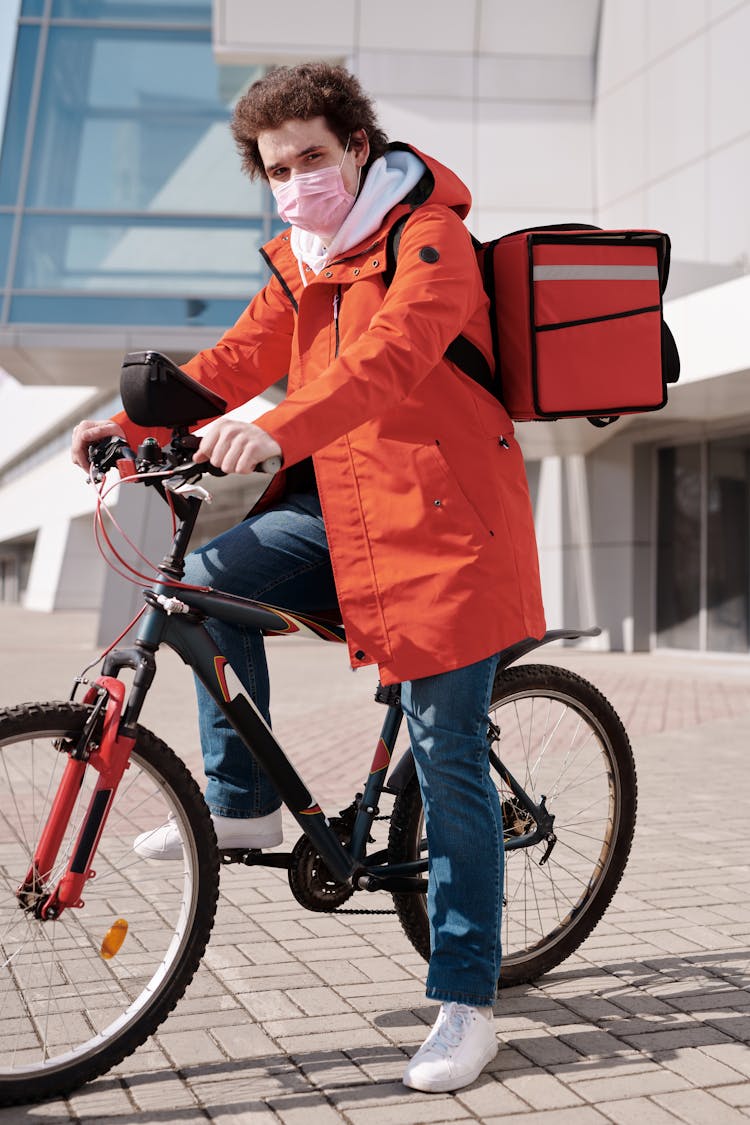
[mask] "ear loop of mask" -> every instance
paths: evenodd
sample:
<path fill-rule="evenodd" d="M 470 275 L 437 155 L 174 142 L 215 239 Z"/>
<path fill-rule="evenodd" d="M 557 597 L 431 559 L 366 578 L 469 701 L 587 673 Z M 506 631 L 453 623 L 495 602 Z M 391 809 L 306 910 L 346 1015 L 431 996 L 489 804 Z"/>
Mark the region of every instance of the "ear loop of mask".
<path fill-rule="evenodd" d="M 362 165 L 358 165 L 358 176 L 357 183 L 355 188 L 354 197 L 357 198 L 360 190 L 362 173 Z M 348 137 L 342 159 L 339 165 L 340 170 L 342 166 L 350 145 L 351 139 L 351 132 Z M 366 134 L 363 129 L 364 136 L 366 140 Z"/>

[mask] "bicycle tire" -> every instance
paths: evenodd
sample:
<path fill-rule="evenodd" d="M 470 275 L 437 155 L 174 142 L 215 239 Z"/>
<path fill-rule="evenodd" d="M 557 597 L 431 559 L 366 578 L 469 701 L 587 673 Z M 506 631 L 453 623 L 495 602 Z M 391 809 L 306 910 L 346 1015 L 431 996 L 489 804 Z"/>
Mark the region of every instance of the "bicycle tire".
<path fill-rule="evenodd" d="M 25 878 L 40 825 L 44 823 L 70 748 L 54 740 L 76 740 L 90 708 L 81 704 L 51 702 L 26 704 L 0 711 L 0 1055 L 0 1106 L 35 1101 L 65 1094 L 109 1070 L 141 1045 L 168 1015 L 186 990 L 202 958 L 213 923 L 218 895 L 218 853 L 211 818 L 197 784 L 175 753 L 152 733 L 139 726 L 130 761 L 111 808 L 94 861 L 96 873 L 85 885 L 83 907 L 66 909 L 57 920 L 42 921 L 20 903 L 16 891 Z M 136 854 L 131 843 L 140 831 L 163 824 L 165 812 L 175 817 L 183 840 L 183 861 L 150 863 Z M 45 882 L 51 887 L 65 866 L 97 775 L 89 766 L 54 870 Z M 121 950 L 106 961 L 100 954 L 103 939 L 119 916 L 129 924 Z"/>
<path fill-rule="evenodd" d="M 536 802 L 546 793 L 548 810 L 555 815 L 556 843 L 544 866 L 538 866 L 547 844 L 505 852 L 505 893 L 501 928 L 503 955 L 499 981 L 500 987 L 532 982 L 564 961 L 586 940 L 605 912 L 625 871 L 635 828 L 637 785 L 633 756 L 624 726 L 611 704 L 594 686 L 573 672 L 550 665 L 524 665 L 497 673 L 491 698 L 490 719 L 500 730 L 496 754 Z M 389 860 L 395 863 L 412 861 L 426 854 L 421 795 L 415 773 L 394 801 L 389 837 Z M 424 894 L 393 894 L 394 905 L 407 938 L 426 961 L 430 956 L 430 933 Z M 527 829 L 514 798 L 494 767 L 490 768 L 502 803 L 505 840 Z M 592 749 L 590 777 L 581 774 L 581 755 Z M 550 776 L 558 791 L 546 786 Z M 532 761 L 532 743 L 539 753 Z M 577 806 L 583 814 L 573 820 Z"/>

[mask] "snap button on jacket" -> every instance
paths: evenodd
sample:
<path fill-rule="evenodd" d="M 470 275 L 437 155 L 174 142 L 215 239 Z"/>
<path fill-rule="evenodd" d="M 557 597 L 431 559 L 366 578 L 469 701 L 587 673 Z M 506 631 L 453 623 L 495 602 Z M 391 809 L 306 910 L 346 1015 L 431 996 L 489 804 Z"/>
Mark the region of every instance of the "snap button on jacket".
<path fill-rule="evenodd" d="M 256 420 L 280 444 L 287 468 L 312 454 L 352 666 L 378 663 L 383 684 L 427 676 L 471 664 L 526 636 L 540 637 L 545 630 L 534 529 L 524 467 L 510 419 L 500 403 L 447 360 L 443 352 L 459 333 L 492 355 L 486 299 L 468 231 L 462 221 L 470 208 L 470 192 L 450 170 L 418 152 L 426 167 L 420 199 L 402 233 L 395 275 L 386 289 L 382 275 L 387 263 L 387 233 L 396 219 L 413 208 L 408 198 L 388 212 L 379 231 L 303 283 L 286 233 L 278 236 L 263 248 L 273 276 L 215 347 L 203 351 L 185 365 L 186 372 L 222 396 L 231 410 L 289 373 L 286 400 Z M 131 441 L 144 432 L 119 415 Z"/>

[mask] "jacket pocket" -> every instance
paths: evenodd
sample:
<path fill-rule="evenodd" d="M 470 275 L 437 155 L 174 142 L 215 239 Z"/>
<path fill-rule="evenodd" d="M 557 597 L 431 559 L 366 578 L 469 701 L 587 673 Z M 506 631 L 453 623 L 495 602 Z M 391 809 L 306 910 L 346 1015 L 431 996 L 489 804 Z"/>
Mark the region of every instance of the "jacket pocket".
<path fill-rule="evenodd" d="M 449 522 L 453 523 L 457 522 L 471 528 L 483 543 L 495 533 L 485 522 L 474 504 L 464 491 L 451 467 L 442 453 L 439 442 L 437 440 L 434 445 L 426 446 L 424 451 L 430 455 L 430 460 L 435 469 L 432 503 L 432 507 L 442 514 L 446 514 Z"/>

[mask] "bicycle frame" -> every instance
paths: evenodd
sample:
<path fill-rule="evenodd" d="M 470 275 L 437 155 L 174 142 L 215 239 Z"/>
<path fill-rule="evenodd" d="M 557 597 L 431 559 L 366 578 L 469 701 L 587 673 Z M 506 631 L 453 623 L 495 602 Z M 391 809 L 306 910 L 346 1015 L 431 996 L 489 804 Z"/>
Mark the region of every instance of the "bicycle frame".
<path fill-rule="evenodd" d="M 174 587 L 156 585 L 147 595 L 149 606 L 133 649 L 113 651 L 104 664 L 104 676 L 116 676 L 124 666 L 135 669 L 135 678 L 122 720 L 122 732 L 131 737 L 146 693 L 156 672 L 154 653 L 163 643 L 174 650 L 193 670 L 229 722 L 267 774 L 304 833 L 313 842 L 334 878 L 345 883 L 364 871 L 362 847 L 354 844 L 348 852 L 330 827 L 324 813 L 293 766 L 252 699 L 202 623 L 203 614 L 275 633 L 308 627 L 309 620 L 259 604 L 212 591 L 179 590 L 179 599 L 173 598 Z M 379 779 L 382 788 L 401 720 L 400 707 L 389 708 L 373 762 L 365 800 L 358 811 L 356 840 L 366 842 L 374 813 L 367 811 L 368 801 Z M 160 601 L 169 602 L 169 612 Z"/>
<path fill-rule="evenodd" d="M 408 751 L 385 785 L 403 715 L 398 686 L 379 690 L 376 698 L 388 706 L 363 793 L 357 797 L 349 846 L 344 846 L 237 676 L 202 623 L 206 617 L 255 628 L 271 636 L 305 631 L 331 641 L 344 642 L 343 628 L 316 619 L 209 589 L 193 589 L 180 585 L 184 557 L 202 501 L 194 496 L 180 504 L 181 519 L 170 552 L 159 569 L 163 577 L 143 592 L 148 605 L 133 646 L 114 650 L 105 660 L 101 675 L 89 689 L 83 702 L 95 705 L 77 746 L 71 752 L 47 822 L 34 853 L 32 865 L 17 894 L 22 905 L 42 918 L 56 918 L 68 906 L 82 907 L 81 891 L 87 880 L 96 876 L 92 864 L 107 816 L 135 741 L 137 722 L 156 671 L 155 653 L 163 643 L 174 650 L 194 672 L 267 775 L 335 880 L 367 891 L 426 892 L 427 859 L 390 865 L 386 849 L 367 856 L 366 848 L 382 791 L 396 792 L 414 763 Z M 43 883 L 53 867 L 87 766 L 100 773 L 66 870 L 51 891 Z M 535 804 L 491 750 L 493 762 L 536 827 L 505 842 L 506 850 L 528 847 L 542 839 L 554 845 L 553 820 L 542 799 Z M 561 630 L 546 634 L 541 641 L 530 638 L 503 652 L 500 668 L 549 640 L 588 634 Z M 289 868 L 293 853 L 247 852 L 242 862 Z M 124 683 L 117 678 L 124 667 L 135 671 L 132 685 L 126 701 Z M 101 733 L 96 735 L 102 710 Z"/>

